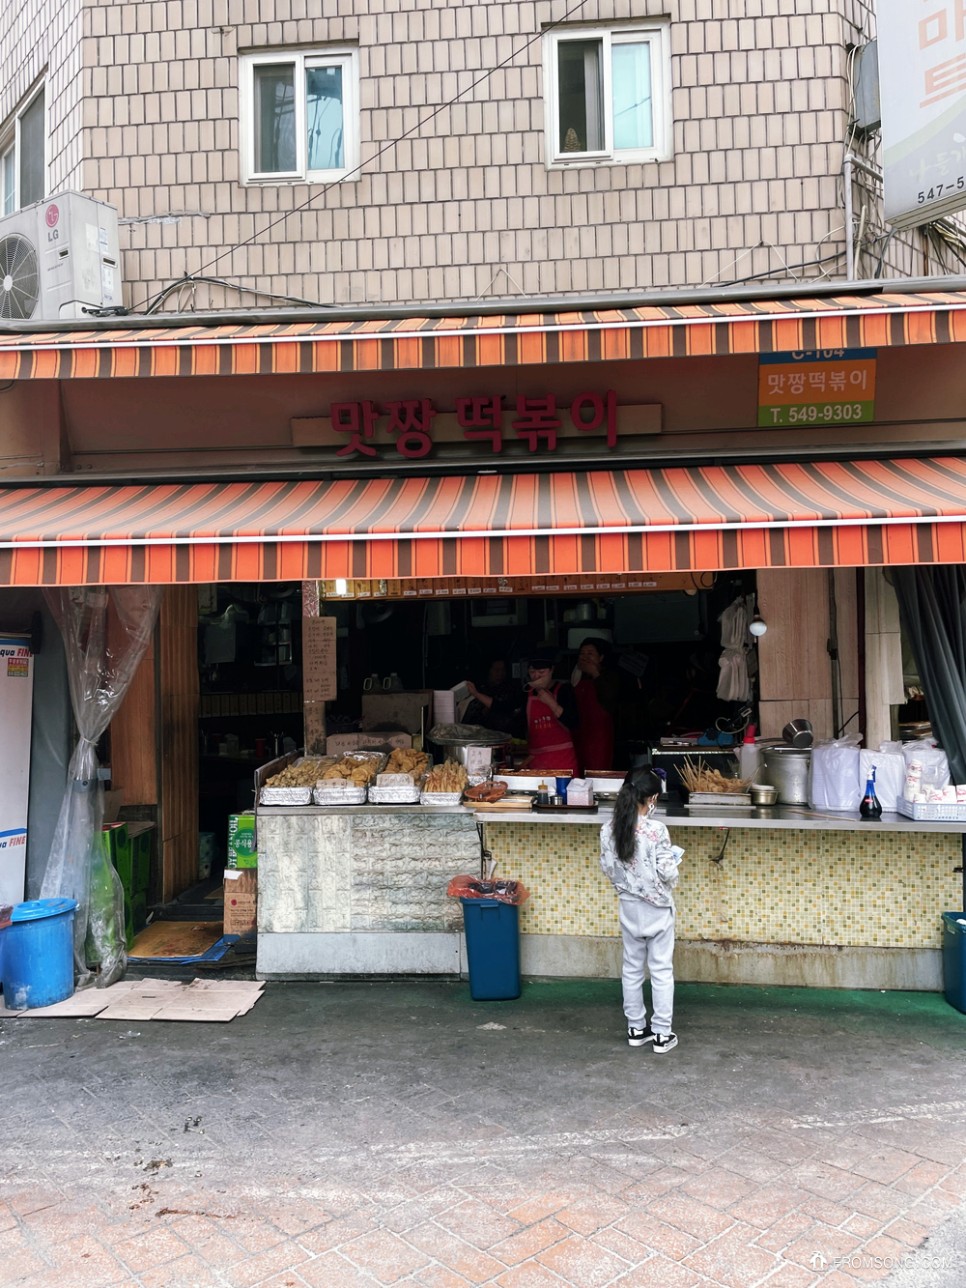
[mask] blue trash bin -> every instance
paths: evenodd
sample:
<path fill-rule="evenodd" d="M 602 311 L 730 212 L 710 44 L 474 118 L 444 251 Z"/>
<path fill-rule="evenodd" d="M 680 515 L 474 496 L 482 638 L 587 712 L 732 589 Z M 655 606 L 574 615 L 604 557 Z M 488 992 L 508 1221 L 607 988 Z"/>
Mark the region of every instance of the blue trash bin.
<path fill-rule="evenodd" d="M 518 998 L 521 993 L 519 942 L 519 908 L 499 900 L 461 898 L 467 947 L 468 971 L 471 997 L 475 1000 L 501 1000 Z"/>
<path fill-rule="evenodd" d="M 966 1013 L 966 912 L 944 912 L 942 916 L 943 924 L 943 960 L 944 994 L 948 1003 L 960 1011 Z"/>
<path fill-rule="evenodd" d="M 73 923 L 77 902 L 66 897 L 29 901 L 13 906 L 10 925 L 3 933 L 2 975 L 4 1002 L 9 1010 L 22 1010 L 51 1005 L 72 996 L 74 989 Z"/>

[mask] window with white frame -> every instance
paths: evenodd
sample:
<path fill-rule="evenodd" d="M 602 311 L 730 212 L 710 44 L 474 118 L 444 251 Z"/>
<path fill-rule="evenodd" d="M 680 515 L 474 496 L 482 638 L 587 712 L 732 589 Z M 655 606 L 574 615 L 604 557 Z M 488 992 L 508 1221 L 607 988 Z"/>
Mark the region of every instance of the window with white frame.
<path fill-rule="evenodd" d="M 46 194 L 46 115 L 44 90 L 42 88 L 27 101 L 0 135 L 0 214 L 5 215 L 42 199 Z"/>
<path fill-rule="evenodd" d="M 358 164 L 358 78 L 356 50 L 339 50 L 281 51 L 246 55 L 242 61 L 242 134 L 245 178 L 252 182 L 329 181 L 343 176 Z"/>
<path fill-rule="evenodd" d="M 544 63 L 547 92 L 547 134 L 549 163 L 553 165 L 607 161 L 618 163 L 666 158 L 671 154 L 670 80 L 667 26 L 659 22 L 607 27 L 591 26 L 566 26 L 544 36 Z"/>

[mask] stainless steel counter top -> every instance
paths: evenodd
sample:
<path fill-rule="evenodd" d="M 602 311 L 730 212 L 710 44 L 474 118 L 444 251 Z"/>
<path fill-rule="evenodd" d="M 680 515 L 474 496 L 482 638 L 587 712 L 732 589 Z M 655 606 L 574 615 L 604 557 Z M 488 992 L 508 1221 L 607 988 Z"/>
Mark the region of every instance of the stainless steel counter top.
<path fill-rule="evenodd" d="M 829 831 L 880 831 L 922 833 L 966 833 L 966 821 L 936 822 L 915 821 L 894 813 L 884 813 L 878 822 L 866 822 L 854 814 L 816 811 L 804 806 L 777 805 L 770 807 L 691 807 L 671 805 L 657 808 L 656 816 L 672 827 L 734 828 Z M 563 811 L 556 813 L 529 810 L 475 811 L 461 805 L 442 806 L 365 804 L 344 806 L 258 806 L 258 814 L 270 817 L 372 813 L 379 814 L 395 813 L 404 815 L 457 813 L 468 815 L 483 823 L 523 823 L 555 826 L 564 825 L 600 826 L 612 816 L 612 802 L 600 803 L 597 814 Z"/>

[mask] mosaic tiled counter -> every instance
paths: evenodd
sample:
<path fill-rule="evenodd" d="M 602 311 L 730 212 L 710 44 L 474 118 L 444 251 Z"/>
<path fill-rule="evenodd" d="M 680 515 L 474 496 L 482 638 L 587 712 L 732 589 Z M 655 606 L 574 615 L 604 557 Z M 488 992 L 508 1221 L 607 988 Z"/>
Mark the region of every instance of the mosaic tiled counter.
<path fill-rule="evenodd" d="M 922 989 L 941 989 L 941 913 L 962 906 L 961 828 L 913 824 L 893 816 L 873 825 L 797 809 L 748 812 L 748 817 L 666 816 L 674 840 L 686 850 L 678 892 L 677 977 L 683 981 Z M 259 895 L 258 976 L 272 978 L 466 972 L 460 904 L 444 895 L 451 875 L 480 870 L 476 820 L 468 811 L 368 806 L 342 809 L 300 808 L 258 811 Z M 499 874 L 523 880 L 532 895 L 520 910 L 522 966 L 525 975 L 619 977 L 620 951 L 616 896 L 598 868 L 599 829 L 608 812 L 593 817 L 479 816 Z"/>

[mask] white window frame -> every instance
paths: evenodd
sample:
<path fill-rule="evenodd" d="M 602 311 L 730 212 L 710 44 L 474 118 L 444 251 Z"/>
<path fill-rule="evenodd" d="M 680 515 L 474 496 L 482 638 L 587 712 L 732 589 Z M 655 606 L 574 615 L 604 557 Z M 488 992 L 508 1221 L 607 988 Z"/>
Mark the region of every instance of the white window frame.
<path fill-rule="evenodd" d="M 47 86 L 43 82 L 35 86 L 19 106 L 4 129 L 0 130 L 0 217 L 16 212 L 22 207 L 20 178 L 22 149 L 21 134 L 21 121 L 40 96 L 44 95 L 43 118 L 43 191 L 37 200 L 41 200 L 49 194 L 49 107 L 45 91 Z M 13 197 L 8 210 L 8 190 L 4 181 L 7 157 L 13 156 Z"/>
<path fill-rule="evenodd" d="M 545 134 L 547 169 L 558 169 L 601 164 L 615 165 L 670 159 L 672 155 L 671 78 L 669 26 L 665 21 L 636 23 L 568 25 L 544 35 Z M 604 107 L 604 147 L 599 150 L 563 154 L 559 148 L 559 109 L 558 54 L 560 45 L 569 42 L 585 42 L 598 39 L 602 46 L 602 92 Z M 653 145 L 649 148 L 615 149 L 612 110 L 612 48 L 624 43 L 649 45 L 651 54 L 653 121 Z"/>
<path fill-rule="evenodd" d="M 281 49 L 240 55 L 240 130 L 243 182 L 260 185 L 280 185 L 300 183 L 325 183 L 339 180 L 355 170 L 359 163 L 359 131 L 360 127 L 358 49 L 346 46 L 306 49 Z M 291 172 L 258 172 L 255 167 L 256 119 L 255 68 L 262 66 L 287 65 L 294 67 L 297 165 Z M 305 69 L 316 66 L 341 66 L 343 89 L 343 140 L 344 166 L 336 169 L 309 170 L 307 164 Z"/>

